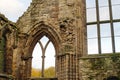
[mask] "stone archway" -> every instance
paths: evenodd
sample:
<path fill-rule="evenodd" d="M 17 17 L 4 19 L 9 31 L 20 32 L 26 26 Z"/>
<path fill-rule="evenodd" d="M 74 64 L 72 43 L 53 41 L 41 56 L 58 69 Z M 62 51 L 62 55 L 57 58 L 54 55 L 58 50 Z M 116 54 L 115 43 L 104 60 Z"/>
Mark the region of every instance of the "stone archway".
<path fill-rule="evenodd" d="M 25 65 L 26 73 L 25 71 L 26 77 L 30 77 L 31 75 L 31 68 L 32 58 L 32 54 L 34 47 L 38 41 L 40 39 L 44 36 L 47 36 L 53 44 L 55 48 L 55 51 L 56 55 L 55 56 L 59 55 L 61 41 L 59 36 L 55 30 L 50 26 L 46 25 L 42 23 L 43 24 L 40 23 L 35 26 L 28 32 L 29 36 L 26 43 L 25 47 L 23 51 L 24 51 L 24 54 L 23 58 L 25 61 Z M 56 62 L 57 63 L 57 59 L 55 60 Z M 56 67 L 57 64 L 55 66 L 57 69 L 57 65 Z M 57 74 L 57 70 L 56 68 L 56 72 Z"/>

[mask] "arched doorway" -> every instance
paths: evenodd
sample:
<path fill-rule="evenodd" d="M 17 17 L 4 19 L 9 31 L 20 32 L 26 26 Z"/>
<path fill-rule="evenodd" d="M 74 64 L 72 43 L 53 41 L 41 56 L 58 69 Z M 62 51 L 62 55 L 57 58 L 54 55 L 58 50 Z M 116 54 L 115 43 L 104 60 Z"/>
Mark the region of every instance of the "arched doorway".
<path fill-rule="evenodd" d="M 38 41 L 34 48 L 32 56 L 33 57 L 32 60 L 32 68 L 31 77 L 55 77 L 55 49 L 53 44 L 48 37 L 44 36 L 39 40 Z"/>

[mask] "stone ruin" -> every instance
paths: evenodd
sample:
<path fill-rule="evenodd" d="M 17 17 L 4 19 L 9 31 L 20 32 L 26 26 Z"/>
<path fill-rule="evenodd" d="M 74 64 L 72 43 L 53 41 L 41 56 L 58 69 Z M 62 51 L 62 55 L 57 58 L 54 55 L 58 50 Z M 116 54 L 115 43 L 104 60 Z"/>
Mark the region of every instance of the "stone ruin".
<path fill-rule="evenodd" d="M 30 6 L 24 14 L 20 17 L 16 23 L 14 23 L 8 20 L 4 15 L 0 14 L 0 74 L 0 79 L 6 80 L 10 79 L 17 80 L 36 80 L 31 78 L 31 68 L 32 56 L 32 52 L 38 40 L 42 38 L 43 36 L 47 36 L 52 42 L 55 47 L 56 53 L 56 66 L 55 64 L 56 70 L 55 69 L 56 74 L 56 78 L 59 80 L 105 80 L 110 76 L 115 76 L 120 77 L 120 56 L 119 54 L 95 55 L 88 55 L 87 52 L 87 38 L 86 19 L 86 15 L 85 0 L 32 0 L 32 2 Z M 51 80 L 55 80 L 53 79 L 48 79 Z"/>

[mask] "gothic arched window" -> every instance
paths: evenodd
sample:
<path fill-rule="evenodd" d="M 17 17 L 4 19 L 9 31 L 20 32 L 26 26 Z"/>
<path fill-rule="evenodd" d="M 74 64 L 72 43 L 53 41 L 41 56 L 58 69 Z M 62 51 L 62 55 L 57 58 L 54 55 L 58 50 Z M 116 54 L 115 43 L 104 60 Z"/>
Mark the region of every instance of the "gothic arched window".
<path fill-rule="evenodd" d="M 39 69 L 39 74 L 36 76 L 39 77 L 37 76 L 41 77 L 39 76 L 44 77 L 49 77 L 49 75 L 52 75 L 50 77 L 55 77 L 55 72 L 55 71 L 54 69 L 52 73 L 54 74 L 54 75 L 49 74 L 47 73 L 46 75 L 45 70 L 45 69 L 49 69 L 50 68 L 55 69 L 55 51 L 54 46 L 50 40 L 50 39 L 47 38 L 49 37 L 44 36 L 39 40 L 38 41 L 33 51 L 32 67 L 34 70 L 34 68 Z M 35 74 L 31 75 L 34 76 L 34 75 Z"/>

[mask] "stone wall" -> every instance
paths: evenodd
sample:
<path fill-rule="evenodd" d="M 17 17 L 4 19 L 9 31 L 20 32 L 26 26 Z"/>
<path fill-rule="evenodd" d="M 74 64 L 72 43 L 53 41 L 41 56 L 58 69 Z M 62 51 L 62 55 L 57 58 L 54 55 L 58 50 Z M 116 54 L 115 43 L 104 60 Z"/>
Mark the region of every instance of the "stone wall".
<path fill-rule="evenodd" d="M 8 20 L 4 16 L 0 14 L 0 73 L 5 73 L 11 75 L 11 74 L 18 80 L 25 80 L 30 77 L 31 77 L 31 68 L 32 56 L 32 52 L 38 40 L 40 39 L 44 36 L 46 36 L 52 41 L 56 51 L 56 76 L 58 80 L 106 80 L 107 77 L 111 76 L 115 76 L 119 77 L 120 75 L 120 54 L 95 55 L 87 56 L 87 46 L 86 18 L 85 14 L 86 12 L 85 4 L 85 0 L 32 0 L 32 2 L 30 6 L 26 12 L 20 17 L 16 24 L 16 25 Z"/>
<path fill-rule="evenodd" d="M 16 26 L 15 23 L 12 22 L 7 19 L 4 15 L 0 14 L 0 73 L 2 73 L 12 75 L 12 70 L 13 72 L 12 68 L 13 64 L 13 50 L 14 50 L 16 46 L 15 47 L 16 43 L 16 36 L 18 35 L 16 35 L 18 31 Z"/>
<path fill-rule="evenodd" d="M 80 79 L 85 80 L 105 80 L 108 78 L 106 77 L 115 76 L 120 78 L 120 54 L 104 54 L 102 55 L 93 55 L 85 57 L 80 58 L 79 61 L 79 73 L 81 77 L 80 78 Z"/>
<path fill-rule="evenodd" d="M 14 65 L 14 69 L 13 74 L 19 78 L 22 78 L 19 76 L 26 77 L 30 77 L 31 69 L 32 55 L 32 51 L 34 47 L 38 40 L 42 38 L 44 36 L 46 36 L 52 41 L 56 51 L 56 76 L 60 80 L 67 80 L 78 79 L 78 70 L 79 70 L 77 57 L 75 56 L 77 55 L 81 56 L 86 55 L 87 51 L 86 26 L 85 7 L 85 0 L 32 0 L 32 2 L 30 6 L 26 12 L 20 17 L 16 24 L 17 24 L 17 26 L 20 31 L 18 42 L 18 46 L 14 51 L 13 53 L 16 54 L 13 61 Z M 20 70 L 20 68 L 22 68 L 26 70 Z M 21 35 L 25 34 L 27 35 L 21 36 Z M 24 57 L 22 60 L 21 57 Z"/>
<path fill-rule="evenodd" d="M 4 30 L 3 27 L 4 29 L 6 22 L 7 24 L 6 20 L 7 22 L 7 18 L 5 18 L 5 16 L 1 14 L 0 15 L 0 72 L 3 73 L 4 71 L 5 66 L 4 68 L 5 64 L 5 43 L 6 39 L 5 41 L 5 35 L 3 34 Z"/>

